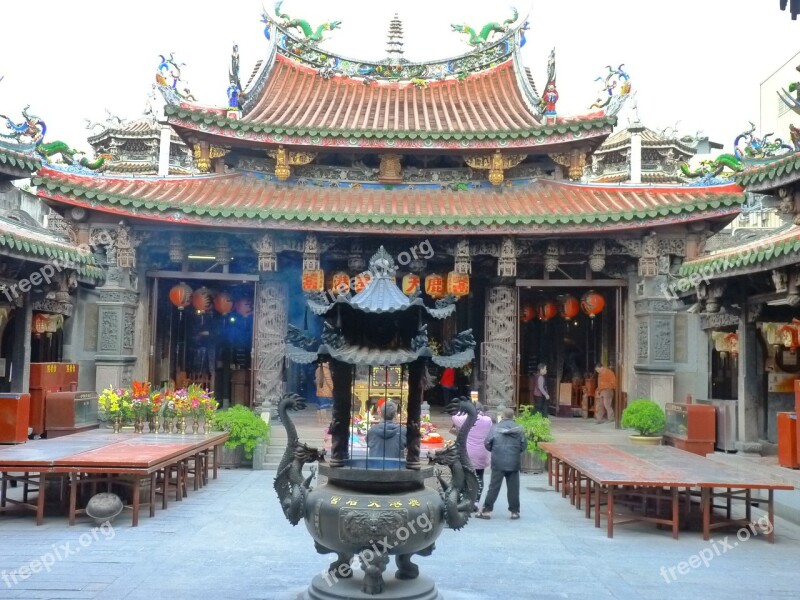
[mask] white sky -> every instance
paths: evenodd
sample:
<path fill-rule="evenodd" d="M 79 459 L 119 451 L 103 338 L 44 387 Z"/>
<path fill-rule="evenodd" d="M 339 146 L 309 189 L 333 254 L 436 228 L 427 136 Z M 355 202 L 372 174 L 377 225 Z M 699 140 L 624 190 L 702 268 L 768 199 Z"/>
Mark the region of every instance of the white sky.
<path fill-rule="evenodd" d="M 682 133 L 701 131 L 730 148 L 734 137 L 759 117 L 759 84 L 800 50 L 800 21 L 793 22 L 776 0 L 520 0 L 517 5 L 522 17 L 529 9 L 531 27 L 522 56 L 542 89 L 549 50 L 556 47 L 560 115 L 587 112 L 599 89 L 594 79 L 606 73 L 605 66 L 624 63 L 637 93 L 639 113 L 645 125 L 657 130 L 677 123 Z M 140 115 L 156 71 L 159 54 L 172 52 L 185 64 L 184 77 L 200 103 L 224 105 L 231 46 L 235 40 L 240 46 L 242 80 L 246 80 L 256 60 L 266 55 L 260 0 L 140 0 L 133 2 L 102 0 L 28 0 L 24 2 L 3 2 L 0 18 L 0 112 L 18 120 L 25 104 L 48 123 L 48 141 L 61 140 L 86 149 L 84 119 L 104 120 L 106 108 L 125 119 Z M 470 0 L 407 0 L 392 2 L 376 0 L 285 0 L 282 10 L 293 18 L 306 18 L 314 27 L 328 19 L 342 20 L 342 28 L 331 33 L 322 48 L 358 59 L 383 58 L 388 22 L 396 9 L 404 23 L 407 59 L 427 60 L 459 55 L 470 48 L 448 24 L 461 21 L 478 29 L 488 21 L 503 21 L 511 12 L 505 3 Z M 627 113 L 621 113 L 620 125 L 628 124 Z M 270 13 L 275 2 L 265 0 Z M 787 138 L 787 131 L 775 134 Z"/>

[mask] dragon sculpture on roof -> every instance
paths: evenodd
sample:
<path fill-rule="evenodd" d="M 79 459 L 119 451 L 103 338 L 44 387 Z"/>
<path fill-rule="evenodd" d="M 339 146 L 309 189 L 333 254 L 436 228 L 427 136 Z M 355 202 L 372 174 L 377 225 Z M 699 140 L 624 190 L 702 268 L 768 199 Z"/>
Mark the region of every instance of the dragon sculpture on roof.
<path fill-rule="evenodd" d="M 749 122 L 750 128 L 737 136 L 734 142 L 734 152 L 736 157 L 740 160 L 773 158 L 793 152 L 794 150 L 793 146 L 786 143 L 780 138 L 770 139 L 774 133 L 769 133 L 760 138 L 753 135 L 756 127 L 753 122 Z"/>
<path fill-rule="evenodd" d="M 479 32 L 470 26 L 462 24 L 451 24 L 451 29 L 456 32 L 469 35 L 467 42 L 472 46 L 482 46 L 488 43 L 490 36 L 494 33 L 506 33 L 510 25 L 517 21 L 519 15 L 517 9 L 512 6 L 512 17 L 502 22 L 490 22 L 483 26 Z"/>
<path fill-rule="evenodd" d="M 608 72 L 605 77 L 601 76 L 597 77 L 594 81 L 602 81 L 604 86 L 598 97 L 590 107 L 595 108 L 605 109 L 609 112 L 618 103 L 620 99 L 629 95 L 632 87 L 629 74 L 623 70 L 624 64 L 620 64 L 617 68 L 607 65 Z"/>
<path fill-rule="evenodd" d="M 83 152 L 73 149 L 63 141 L 44 142 L 47 129 L 46 123 L 39 117 L 28 113 L 29 104 L 22 111 L 23 121 L 16 123 L 6 115 L 0 114 L 0 119 L 4 121 L 10 133 L 0 133 L 0 139 L 12 139 L 19 143 L 33 143 L 36 153 L 46 160 L 59 154 L 64 163 L 71 166 L 76 164 L 91 170 L 100 170 L 104 165 L 108 155 L 102 155 L 91 161 L 85 156 L 76 161 L 76 155 L 83 155 Z"/>
<path fill-rule="evenodd" d="M 321 24 L 315 30 L 305 19 L 292 19 L 288 14 L 280 12 L 284 0 L 278 0 L 274 6 L 275 15 L 283 21 L 282 26 L 287 29 L 292 28 L 300 29 L 307 41 L 316 43 L 323 41 L 324 33 L 341 27 L 341 21 L 329 21 Z M 265 35 L 269 38 L 265 31 Z"/>

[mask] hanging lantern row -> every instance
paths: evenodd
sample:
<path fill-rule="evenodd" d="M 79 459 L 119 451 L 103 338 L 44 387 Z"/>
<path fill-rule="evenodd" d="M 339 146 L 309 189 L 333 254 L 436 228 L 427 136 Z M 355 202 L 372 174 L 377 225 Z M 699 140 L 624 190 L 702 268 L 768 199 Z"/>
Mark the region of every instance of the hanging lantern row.
<path fill-rule="evenodd" d="M 222 292 L 215 295 L 213 302 L 214 309 L 222 316 L 226 316 L 233 310 L 233 302 L 229 293 L 226 292 Z"/>
<path fill-rule="evenodd" d="M 603 296 L 594 290 L 590 290 L 583 295 L 580 302 L 572 295 L 563 295 L 558 297 L 556 301 L 550 300 L 543 301 L 537 304 L 525 304 L 520 307 L 520 321 L 529 322 L 536 318 L 544 322 L 548 321 L 558 314 L 565 320 L 575 319 L 581 310 L 592 319 L 602 312 L 605 307 L 605 301 Z"/>
<path fill-rule="evenodd" d="M 204 313 L 210 310 L 212 306 L 221 316 L 226 316 L 233 310 L 243 317 L 252 316 L 252 301 L 247 298 L 239 299 L 234 303 L 229 293 L 224 291 L 215 294 L 205 286 L 194 291 L 186 284 L 182 282 L 172 287 L 168 296 L 172 304 L 181 312 L 187 307 L 191 305 L 193 309 L 199 313 Z"/>
<path fill-rule="evenodd" d="M 457 297 L 462 297 L 468 295 L 470 291 L 470 284 L 469 275 L 452 271 L 445 277 L 439 274 L 432 274 L 425 277 L 424 284 L 424 292 L 433 299 L 439 299 L 451 294 Z M 370 271 L 364 271 L 351 278 L 346 272 L 338 271 L 331 276 L 327 288 L 334 295 L 341 295 L 351 292 L 357 294 L 362 292 L 374 277 Z M 302 272 L 302 291 L 307 292 L 321 292 L 325 290 L 325 278 L 323 270 L 312 270 Z M 418 293 L 422 284 L 420 276 L 409 272 L 401 280 L 402 292 L 409 297 Z"/>
<path fill-rule="evenodd" d="M 572 320 L 579 314 L 580 306 L 576 298 L 570 295 L 566 295 L 564 296 L 560 296 L 557 300 L 559 307 L 559 315 L 566 320 Z"/>
<path fill-rule="evenodd" d="M 405 275 L 402 280 L 402 292 L 407 296 L 411 296 L 417 293 L 420 289 L 421 281 L 418 275 L 409 273 Z"/>

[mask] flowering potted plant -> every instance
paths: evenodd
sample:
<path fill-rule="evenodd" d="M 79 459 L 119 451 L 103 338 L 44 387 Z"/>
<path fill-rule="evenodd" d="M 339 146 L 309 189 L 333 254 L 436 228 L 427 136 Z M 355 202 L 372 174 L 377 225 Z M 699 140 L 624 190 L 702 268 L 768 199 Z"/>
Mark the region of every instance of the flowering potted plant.
<path fill-rule="evenodd" d="M 188 395 L 188 391 L 184 388 L 182 388 L 174 391 L 173 398 L 174 408 L 177 420 L 177 429 L 178 433 L 186 433 L 186 418 L 191 414 L 191 404 Z"/>
<path fill-rule="evenodd" d="M 189 405 L 189 412 L 193 418 L 192 427 L 192 433 L 195 434 L 199 432 L 199 423 L 201 419 L 205 418 L 206 410 L 206 404 L 210 397 L 210 395 L 203 387 L 198 384 L 191 384 L 186 391 L 187 398 Z"/>
<path fill-rule="evenodd" d="M 150 400 L 150 407 L 148 423 L 151 432 L 158 432 L 159 428 L 159 418 L 163 411 L 165 395 L 162 391 L 151 393 Z"/>
<path fill-rule="evenodd" d="M 170 389 L 165 389 L 162 394 L 161 409 L 160 413 L 164 422 L 164 433 L 171 433 L 173 430 L 173 426 L 177 413 L 175 402 L 175 391 Z"/>
<path fill-rule="evenodd" d="M 143 433 L 143 420 L 150 417 L 150 382 L 145 382 L 133 381 L 131 390 L 127 391 L 130 397 L 134 420 L 134 431 L 137 433 Z"/>
<path fill-rule="evenodd" d="M 111 421 L 114 432 L 119 432 L 124 421 L 130 418 L 133 414 L 132 405 L 130 397 L 124 389 L 109 387 L 102 391 L 98 399 L 98 404 L 104 419 Z"/>

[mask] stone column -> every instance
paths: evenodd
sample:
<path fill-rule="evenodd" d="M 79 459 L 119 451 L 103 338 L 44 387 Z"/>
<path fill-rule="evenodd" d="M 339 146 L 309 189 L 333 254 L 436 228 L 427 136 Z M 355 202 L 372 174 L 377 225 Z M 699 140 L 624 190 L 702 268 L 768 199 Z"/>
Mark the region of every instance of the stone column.
<path fill-rule="evenodd" d="M 170 152 L 172 129 L 169 125 L 161 124 L 160 127 L 159 153 L 158 170 L 158 176 L 163 177 L 169 175 Z"/>
<path fill-rule="evenodd" d="M 106 250 L 107 273 L 104 285 L 98 289 L 98 321 L 95 387 L 99 391 L 109 386 L 129 386 L 133 380 L 133 374 L 137 359 L 134 350 L 137 325 L 137 309 L 139 294 L 137 290 L 135 270 L 136 264 L 136 253 L 130 235 L 130 230 L 123 226 L 116 230 L 96 229 L 91 231 L 90 236 L 94 246 L 98 248 L 104 246 Z"/>
<path fill-rule="evenodd" d="M 489 289 L 489 295 L 486 306 L 486 327 L 483 359 L 486 380 L 484 401 L 486 405 L 495 408 L 501 405 L 508 407 L 514 406 L 516 351 L 517 323 L 515 316 L 515 288 L 508 286 L 497 286 Z"/>
<path fill-rule="evenodd" d="M 737 424 L 738 431 L 737 450 L 747 453 L 760 454 L 763 445 L 759 442 L 759 417 L 762 405 L 761 382 L 758 372 L 758 362 L 764 359 L 758 345 L 756 326 L 747 313 L 753 309 L 749 306 L 741 314 L 738 327 L 739 337 Z"/>
<path fill-rule="evenodd" d="M 629 395 L 628 402 L 640 398 L 652 399 L 662 406 L 674 401 L 673 382 L 675 369 L 674 358 L 674 324 L 675 312 L 672 301 L 660 293 L 666 281 L 663 275 L 639 280 L 633 289 L 638 290 L 633 303 L 635 318 L 633 322 L 635 339 L 635 354 L 633 395 Z"/>
<path fill-rule="evenodd" d="M 331 358 L 331 373 L 333 381 L 333 389 L 334 397 L 332 411 L 331 436 L 332 444 L 330 462 L 331 467 L 342 467 L 349 457 L 350 431 L 350 424 L 352 405 L 352 390 L 353 366 Z"/>
<path fill-rule="evenodd" d="M 31 342 L 32 312 L 32 306 L 29 294 L 25 294 L 22 306 L 16 308 L 13 320 L 13 349 L 11 359 L 13 366 L 13 371 L 10 383 L 10 391 L 14 393 L 25 393 L 29 392 L 30 374 Z"/>
<path fill-rule="evenodd" d="M 270 413 L 276 408 L 285 386 L 283 375 L 284 365 L 285 338 L 288 324 L 288 292 L 286 284 L 281 281 L 276 273 L 261 273 L 257 291 L 254 325 L 254 343 L 255 359 L 253 364 L 255 393 L 254 398 L 254 406 Z"/>
<path fill-rule="evenodd" d="M 425 365 L 422 360 L 416 360 L 408 366 L 408 394 L 407 417 L 407 453 L 406 458 L 407 468 L 417 470 L 421 469 L 420 454 L 421 436 L 420 432 L 421 414 L 421 406 L 423 391 L 422 380 L 424 375 Z"/>

